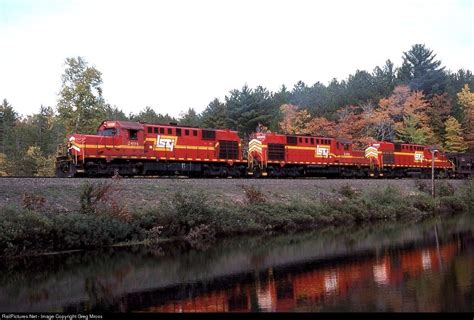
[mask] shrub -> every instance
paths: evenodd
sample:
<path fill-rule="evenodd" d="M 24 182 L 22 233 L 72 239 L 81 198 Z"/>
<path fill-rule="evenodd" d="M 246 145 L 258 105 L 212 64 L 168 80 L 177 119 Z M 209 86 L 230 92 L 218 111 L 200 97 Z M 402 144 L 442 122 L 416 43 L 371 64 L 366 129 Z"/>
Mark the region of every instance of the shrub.
<path fill-rule="evenodd" d="M 436 195 L 440 197 L 449 196 L 453 196 L 455 192 L 455 187 L 454 189 L 453 185 L 446 181 L 437 181 L 435 182 L 436 190 Z"/>
<path fill-rule="evenodd" d="M 248 203 L 253 204 L 257 204 L 266 202 L 266 198 L 262 192 L 254 186 L 252 185 L 242 185 L 242 189 L 243 189 L 248 201 Z"/>
<path fill-rule="evenodd" d="M 21 204 L 23 209 L 41 211 L 43 210 L 46 203 L 46 198 L 40 195 L 37 195 L 26 192 L 22 194 L 22 200 Z"/>
<path fill-rule="evenodd" d="M 51 235 L 54 228 L 50 220 L 46 217 L 29 210 L 20 211 L 13 208 L 7 207 L 0 209 L 0 251 L 3 255 L 8 254 L 22 254 L 23 252 L 51 248 L 55 243 Z"/>
<path fill-rule="evenodd" d="M 150 244 L 155 244 L 159 242 L 160 241 L 162 232 L 163 226 L 154 226 L 154 227 L 147 231 L 147 239 L 148 239 Z"/>
<path fill-rule="evenodd" d="M 461 188 L 460 192 L 459 190 L 461 200 L 466 204 L 468 210 L 472 213 L 474 213 L 474 180 L 471 179 L 467 181 L 467 183 Z"/>
<path fill-rule="evenodd" d="M 259 204 L 249 205 L 247 208 L 251 213 L 254 218 L 254 221 L 266 230 L 284 231 L 309 228 L 314 225 L 314 218 L 310 215 L 304 212 L 298 211 L 299 208 L 293 204 L 288 205 L 279 203 L 273 204 L 268 203 L 264 204 Z"/>
<path fill-rule="evenodd" d="M 415 185 L 419 191 L 429 193 L 431 193 L 431 188 L 426 181 L 419 179 L 415 179 L 417 180 L 414 180 Z"/>
<path fill-rule="evenodd" d="M 192 192 L 188 193 L 178 192 L 173 196 L 171 201 L 163 205 L 162 212 L 159 216 L 160 225 L 166 226 L 163 230 L 164 234 L 171 236 L 184 236 L 190 232 L 192 228 L 201 224 L 207 224 L 214 227 L 215 223 L 215 210 L 208 205 L 208 200 L 205 194 L 200 192 Z"/>
<path fill-rule="evenodd" d="M 363 197 L 363 202 L 367 210 L 368 220 L 375 220 L 379 219 L 384 220 L 395 220 L 411 212 L 410 210 L 417 210 L 410 206 L 410 201 L 403 197 L 402 196 L 399 190 L 391 186 L 389 186 L 384 189 L 377 189 L 367 192 Z"/>
<path fill-rule="evenodd" d="M 113 216 L 128 221 L 132 219 L 132 216 L 125 205 L 122 205 L 119 201 L 120 198 L 118 186 L 111 183 L 91 183 L 87 182 L 83 185 L 80 197 L 80 201 L 81 205 L 80 212 L 84 214 L 100 214 Z"/>
<path fill-rule="evenodd" d="M 344 184 L 339 190 L 339 193 L 343 196 L 348 198 L 352 198 L 356 196 L 358 192 L 357 191 L 356 189 L 352 187 L 348 184 Z"/>
<path fill-rule="evenodd" d="M 435 209 L 435 202 L 431 195 L 425 194 L 419 194 L 415 196 L 411 196 L 409 199 L 413 207 L 423 212 L 428 212 L 433 213 Z"/>
<path fill-rule="evenodd" d="M 465 212 L 468 208 L 468 207 L 459 197 L 455 196 L 445 196 L 439 198 L 439 203 L 438 212 L 442 214 L 451 214 Z"/>
<path fill-rule="evenodd" d="M 189 243 L 192 247 L 200 249 L 204 249 L 208 247 L 209 243 L 215 241 L 215 229 L 210 226 L 206 224 L 200 224 L 200 225 L 193 227 L 185 237 L 184 236 L 185 241 Z"/>
<path fill-rule="evenodd" d="M 102 215 L 87 215 L 74 213 L 65 215 L 59 215 L 54 218 L 55 236 L 57 245 L 62 249 L 81 248 L 98 247 L 124 241 L 142 239 L 141 230 L 134 228 L 133 224 L 128 223 L 120 219 L 114 217 Z"/>
<path fill-rule="evenodd" d="M 82 187 L 80 195 L 81 212 L 85 214 L 97 214 L 97 207 L 100 202 L 104 202 L 108 200 L 108 198 L 112 192 L 112 185 L 109 183 L 104 183 L 100 182 L 95 184 L 95 183 L 86 182 Z"/>
<path fill-rule="evenodd" d="M 262 229 L 261 225 L 255 221 L 255 218 L 252 211 L 253 210 L 246 206 L 242 207 L 240 206 L 235 208 L 223 207 L 218 208 L 215 212 L 215 219 L 216 223 L 215 226 L 217 235 L 221 234 L 224 235 L 244 233 L 251 233 L 263 230 Z"/>

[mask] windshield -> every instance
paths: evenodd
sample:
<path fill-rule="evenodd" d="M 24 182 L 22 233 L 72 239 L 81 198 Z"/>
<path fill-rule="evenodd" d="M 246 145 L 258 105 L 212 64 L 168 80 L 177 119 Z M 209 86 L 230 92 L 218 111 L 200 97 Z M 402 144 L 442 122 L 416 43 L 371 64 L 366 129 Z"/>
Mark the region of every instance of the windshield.
<path fill-rule="evenodd" d="M 116 135 L 117 131 L 117 129 L 115 128 L 107 128 L 103 130 L 98 132 L 99 135 L 104 136 L 112 136 Z"/>

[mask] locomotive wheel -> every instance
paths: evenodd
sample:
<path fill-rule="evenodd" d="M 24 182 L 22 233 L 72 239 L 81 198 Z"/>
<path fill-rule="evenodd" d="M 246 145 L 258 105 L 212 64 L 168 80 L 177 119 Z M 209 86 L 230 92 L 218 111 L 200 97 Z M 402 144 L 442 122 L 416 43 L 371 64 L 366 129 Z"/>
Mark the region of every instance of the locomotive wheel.
<path fill-rule="evenodd" d="M 56 177 L 61 178 L 67 178 L 72 177 L 75 175 L 76 171 L 74 167 L 69 163 L 63 163 L 57 168 L 56 173 Z"/>
<path fill-rule="evenodd" d="M 261 176 L 261 169 L 258 167 L 254 167 L 253 173 L 253 177 L 256 178 L 260 178 Z"/>
<path fill-rule="evenodd" d="M 97 177 L 98 173 L 98 167 L 96 166 L 90 166 L 86 169 L 86 173 L 88 177 Z"/>

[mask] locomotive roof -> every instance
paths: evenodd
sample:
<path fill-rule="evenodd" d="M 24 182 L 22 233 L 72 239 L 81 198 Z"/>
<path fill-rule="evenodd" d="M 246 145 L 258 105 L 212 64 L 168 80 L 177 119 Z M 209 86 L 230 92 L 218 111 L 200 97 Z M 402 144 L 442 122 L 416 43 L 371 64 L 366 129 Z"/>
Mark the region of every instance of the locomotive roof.
<path fill-rule="evenodd" d="M 130 121 L 114 120 L 104 120 L 99 127 L 99 128 L 104 125 L 107 125 L 112 123 L 116 125 L 121 128 L 128 129 L 138 130 L 142 130 L 145 128 L 144 127 L 141 123 L 137 122 Z"/>
<path fill-rule="evenodd" d="M 314 138 L 333 139 L 337 141 L 337 142 L 344 143 L 352 144 L 353 143 L 352 140 L 344 138 L 341 138 L 329 136 L 314 135 L 308 134 L 282 134 L 286 136 L 305 137 Z"/>
<path fill-rule="evenodd" d="M 152 123 L 136 121 L 114 120 L 104 120 L 99 127 L 103 125 L 105 123 L 114 123 L 118 125 L 120 127 L 125 129 L 144 130 L 145 126 L 162 126 L 171 127 L 188 128 L 193 129 L 208 130 L 233 131 L 235 130 L 226 129 L 204 128 L 195 126 L 183 125 L 179 125 L 175 123 Z"/>

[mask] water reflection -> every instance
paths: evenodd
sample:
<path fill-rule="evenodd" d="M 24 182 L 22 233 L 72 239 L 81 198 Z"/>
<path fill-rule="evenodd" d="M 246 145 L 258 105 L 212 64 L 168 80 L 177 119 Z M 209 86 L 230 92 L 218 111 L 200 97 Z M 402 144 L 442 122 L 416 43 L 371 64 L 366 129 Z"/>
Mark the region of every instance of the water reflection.
<path fill-rule="evenodd" d="M 390 252 L 379 258 L 371 258 L 360 261 L 345 261 L 332 265 L 325 266 L 311 270 L 279 272 L 283 274 L 276 277 L 271 268 L 261 274 L 253 281 L 242 284 L 237 284 L 233 287 L 208 293 L 185 299 L 178 299 L 146 308 L 141 311 L 150 312 L 208 312 L 251 311 L 255 309 L 251 298 L 254 294 L 256 298 L 255 305 L 259 311 L 284 311 L 305 310 L 317 307 L 324 308 L 324 304 L 333 301 L 353 298 L 355 288 L 357 293 L 362 289 L 370 290 L 381 294 L 385 292 L 391 297 L 395 291 L 403 295 L 412 293 L 407 286 L 420 280 L 420 275 L 426 279 L 435 275 L 437 282 L 447 275 L 439 273 L 441 266 L 448 267 L 462 250 L 462 237 L 441 245 L 438 250 L 436 244 L 428 248 L 401 250 Z M 392 305 L 394 311 L 405 311 L 401 305 L 397 307 Z M 467 263 L 472 267 L 474 262 L 472 255 Z M 382 302 L 385 304 L 392 304 L 390 298 Z M 433 311 L 422 308 L 416 311 Z M 472 234 L 466 241 L 473 241 Z M 445 293 L 439 291 L 440 297 Z M 438 261 L 442 261 L 442 265 L 438 265 Z M 471 289 L 473 284 L 471 279 L 470 283 Z"/>
<path fill-rule="evenodd" d="M 195 251 L 181 246 L 152 250 L 140 247 L 125 249 L 113 249 L 11 261 L 0 268 L 0 311 L 83 311 L 199 312 L 300 311 L 474 311 L 474 224 L 470 216 L 444 220 L 432 220 L 420 225 L 387 224 L 358 229 L 336 229 L 274 237 L 254 237 L 224 240 L 207 251 Z"/>

